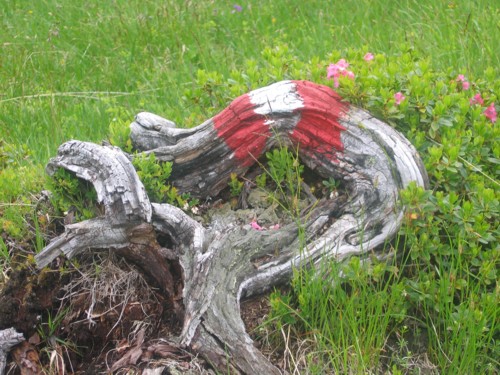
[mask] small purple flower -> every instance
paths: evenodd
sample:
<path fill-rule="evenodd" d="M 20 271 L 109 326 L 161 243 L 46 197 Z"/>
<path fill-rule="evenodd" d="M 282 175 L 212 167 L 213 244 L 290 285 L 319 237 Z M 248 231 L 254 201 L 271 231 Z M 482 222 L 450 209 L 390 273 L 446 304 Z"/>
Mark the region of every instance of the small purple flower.
<path fill-rule="evenodd" d="M 242 6 L 235 4 L 234 6 L 233 4 L 233 9 L 231 13 L 240 12 L 243 10 Z"/>

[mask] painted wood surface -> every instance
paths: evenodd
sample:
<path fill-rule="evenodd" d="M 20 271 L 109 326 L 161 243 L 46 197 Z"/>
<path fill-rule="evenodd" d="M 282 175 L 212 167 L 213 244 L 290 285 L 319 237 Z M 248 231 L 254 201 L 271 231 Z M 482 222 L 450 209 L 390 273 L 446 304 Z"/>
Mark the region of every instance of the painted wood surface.
<path fill-rule="evenodd" d="M 376 254 L 381 258 L 385 256 L 380 245 L 389 240 L 396 234 L 402 222 L 404 209 L 399 202 L 399 191 L 413 181 L 420 186 L 427 186 L 427 175 L 417 152 L 403 135 L 368 113 L 345 102 L 330 88 L 305 81 L 283 81 L 251 92 L 236 99 L 219 114 L 192 129 L 177 128 L 172 122 L 150 113 L 139 113 L 131 126 L 131 137 L 135 148 L 145 153 L 154 153 L 158 159 L 173 162 L 172 182 L 179 190 L 204 199 L 216 196 L 228 183 L 231 173 L 244 174 L 266 151 L 278 146 L 288 145 L 297 149 L 302 162 L 324 179 L 332 177 L 341 182 L 345 193 L 320 200 L 299 226 L 292 222 L 275 231 L 255 231 L 237 223 L 232 217 L 221 218 L 206 228 L 178 208 L 165 204 L 151 204 L 128 157 L 117 148 L 75 141 L 63 144 L 47 169 L 49 173 L 62 166 L 93 184 L 106 211 L 103 217 L 66 226 L 66 232 L 50 243 L 36 258 L 39 268 L 44 267 L 61 254 L 70 257 L 88 249 L 111 248 L 139 265 L 161 288 L 175 306 L 175 313 L 183 322 L 183 330 L 176 343 L 200 354 L 224 372 L 247 374 L 277 374 L 281 373 L 253 345 L 240 316 L 240 301 L 243 297 L 261 293 L 290 279 L 293 268 L 305 264 L 317 264 L 329 258 L 341 261 L 353 255 Z M 171 238 L 172 249 L 164 249 L 155 241 L 159 234 Z M 173 287 L 175 277 L 182 277 L 182 291 Z M 182 269 L 181 275 L 170 272 L 172 262 Z M 303 229 L 306 234 L 305 249 L 301 249 L 300 233 Z M 258 263 L 254 261 L 265 257 L 266 261 Z"/>

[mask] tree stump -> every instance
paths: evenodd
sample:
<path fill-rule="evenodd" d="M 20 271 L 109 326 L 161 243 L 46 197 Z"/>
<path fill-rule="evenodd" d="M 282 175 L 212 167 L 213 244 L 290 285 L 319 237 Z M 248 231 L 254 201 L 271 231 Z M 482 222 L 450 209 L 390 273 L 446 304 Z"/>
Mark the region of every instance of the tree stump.
<path fill-rule="evenodd" d="M 183 326 L 178 344 L 200 354 L 223 373 L 248 374 L 280 374 L 279 370 L 254 347 L 240 316 L 241 297 L 262 293 L 289 280 L 295 266 L 318 264 L 329 257 L 341 261 L 351 256 L 374 252 L 382 256 L 377 248 L 396 234 L 402 222 L 404 209 L 398 201 L 399 191 L 413 181 L 420 186 L 427 186 L 427 175 L 417 152 L 401 134 L 363 110 L 350 106 L 328 87 L 305 81 L 283 81 L 251 92 L 236 99 L 221 113 L 192 129 L 179 129 L 171 122 L 151 113 L 139 113 L 131 126 L 131 138 L 136 149 L 173 163 L 172 182 L 179 190 L 200 198 L 215 197 L 227 185 L 232 173 L 243 175 L 268 149 L 285 145 L 297 149 L 302 162 L 324 179 L 332 177 L 342 182 L 345 193 L 320 199 L 301 223 L 293 222 L 272 231 L 257 231 L 222 216 L 206 227 L 172 205 L 151 203 L 128 156 L 117 148 L 76 141 L 64 143 L 47 166 L 48 174 L 61 167 L 92 183 L 105 209 L 105 216 L 65 226 L 65 233 L 52 241 L 36 258 L 38 268 L 44 267 L 61 254 L 71 257 L 88 249 L 112 248 L 139 266 L 144 272 L 168 297 Z M 158 243 L 158 237 L 169 238 L 170 248 L 166 249 Z"/>

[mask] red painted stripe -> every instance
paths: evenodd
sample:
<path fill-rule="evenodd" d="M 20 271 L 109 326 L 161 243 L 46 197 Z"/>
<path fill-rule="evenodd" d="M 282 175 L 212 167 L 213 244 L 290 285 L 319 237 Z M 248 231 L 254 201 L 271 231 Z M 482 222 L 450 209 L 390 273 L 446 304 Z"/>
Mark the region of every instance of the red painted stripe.
<path fill-rule="evenodd" d="M 336 160 L 336 156 L 337 152 L 342 152 L 344 148 L 340 135 L 346 129 L 339 123 L 339 119 L 348 109 L 348 103 L 342 102 L 342 98 L 329 87 L 312 83 L 307 81 L 294 81 L 298 92 L 304 102 L 304 107 L 298 110 L 301 114 L 301 118 L 291 135 L 291 138 L 301 149 L 309 154 L 322 154 L 331 160 Z"/>
<path fill-rule="evenodd" d="M 262 154 L 267 140 L 270 136 L 269 126 L 265 125 L 266 117 L 254 112 L 255 105 L 250 100 L 249 96 L 245 94 L 236 99 L 225 109 L 213 118 L 214 126 L 218 136 L 222 138 L 230 149 L 234 151 L 236 159 L 244 166 L 250 166 Z"/>
<path fill-rule="evenodd" d="M 285 96 L 290 92 L 296 91 L 304 104 L 299 108 L 290 107 L 290 112 L 300 113 L 300 120 L 289 136 L 292 141 L 304 152 L 313 156 L 319 154 L 323 155 L 329 160 L 336 161 L 336 153 L 344 151 L 340 135 L 345 129 L 339 122 L 341 115 L 348 110 L 348 105 L 342 102 L 341 97 L 327 86 L 319 85 L 306 81 L 293 81 L 288 90 L 276 90 L 276 87 L 270 87 L 268 91 L 271 102 L 282 100 L 281 96 Z M 234 153 L 235 157 L 242 166 L 251 166 L 264 150 L 267 140 L 272 134 L 266 122 L 287 113 L 284 108 L 275 113 L 266 115 L 256 113 L 255 109 L 268 103 L 252 103 L 250 95 L 246 94 L 237 98 L 225 109 L 213 118 L 214 127 L 218 135 Z M 280 128 L 274 130 L 279 132 Z"/>

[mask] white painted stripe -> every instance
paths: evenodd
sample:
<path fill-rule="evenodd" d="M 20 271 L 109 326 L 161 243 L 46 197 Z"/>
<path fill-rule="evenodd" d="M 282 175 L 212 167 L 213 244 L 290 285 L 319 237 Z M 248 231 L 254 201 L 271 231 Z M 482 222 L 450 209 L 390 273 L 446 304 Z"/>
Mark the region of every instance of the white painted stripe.
<path fill-rule="evenodd" d="M 256 107 L 254 111 L 258 114 L 265 115 L 269 115 L 280 112 L 288 113 L 293 111 L 296 109 L 305 107 L 303 101 L 297 91 L 295 82 L 287 80 L 289 81 L 281 81 L 266 87 L 255 90 L 248 93 L 251 103 L 255 105 Z"/>

